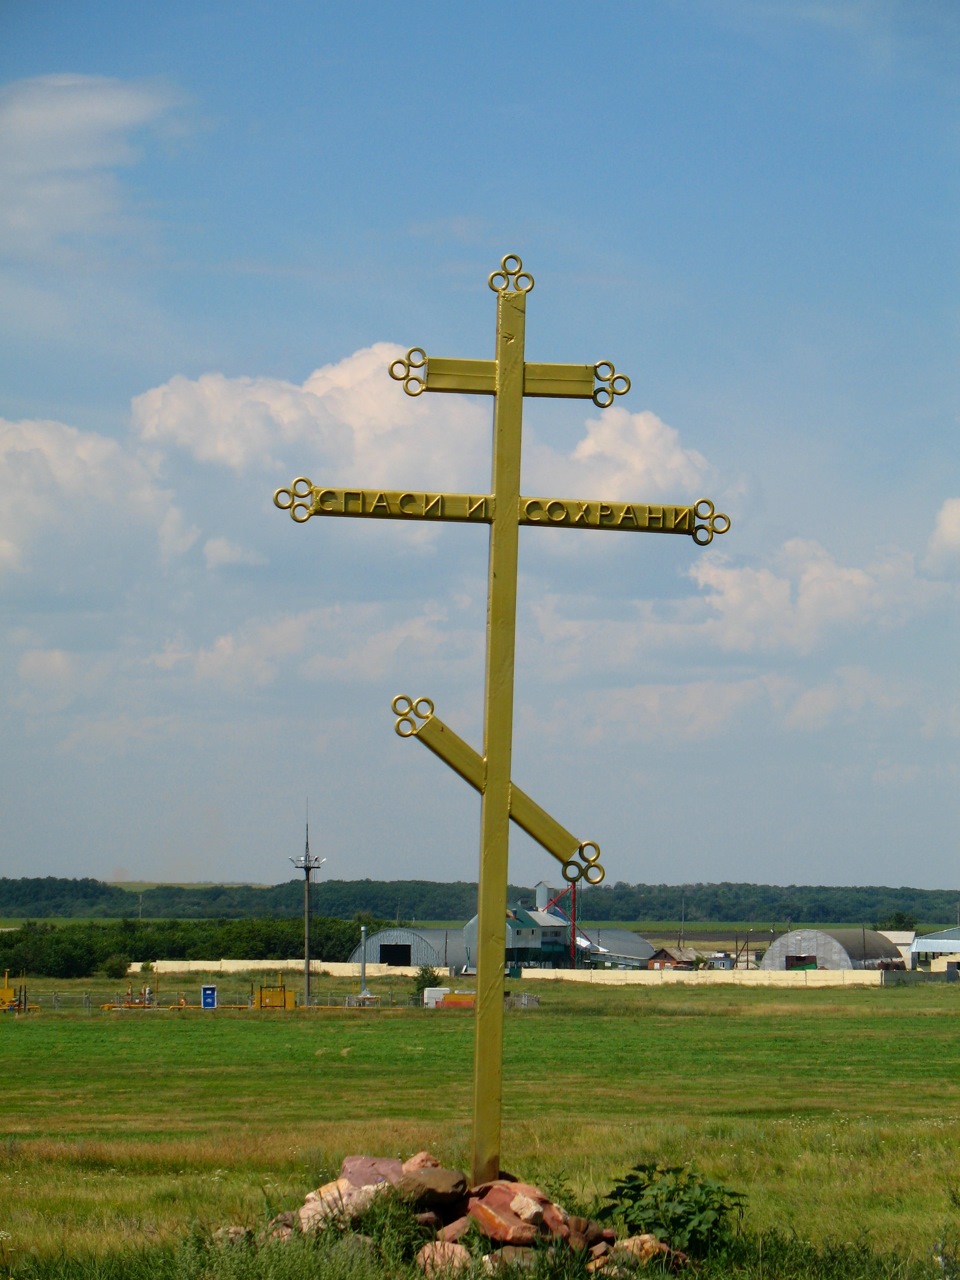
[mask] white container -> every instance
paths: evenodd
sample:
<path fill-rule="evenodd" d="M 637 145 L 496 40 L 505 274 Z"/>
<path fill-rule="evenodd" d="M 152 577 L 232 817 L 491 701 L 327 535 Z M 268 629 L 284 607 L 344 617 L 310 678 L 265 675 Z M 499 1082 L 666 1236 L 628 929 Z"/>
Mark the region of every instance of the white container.
<path fill-rule="evenodd" d="M 449 994 L 450 989 L 445 987 L 428 987 L 423 990 L 423 1004 L 425 1008 L 436 1008 L 443 999 L 446 994 Z"/>

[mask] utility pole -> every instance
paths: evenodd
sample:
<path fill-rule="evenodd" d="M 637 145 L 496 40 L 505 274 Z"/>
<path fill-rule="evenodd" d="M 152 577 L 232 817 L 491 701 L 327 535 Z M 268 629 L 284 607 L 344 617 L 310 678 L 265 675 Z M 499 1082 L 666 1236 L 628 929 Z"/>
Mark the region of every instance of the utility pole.
<path fill-rule="evenodd" d="M 327 859 L 311 856 L 309 844 L 309 822 L 307 818 L 306 831 L 305 852 L 301 857 L 289 859 L 298 870 L 303 870 L 305 876 L 304 885 L 304 1004 L 309 1007 L 310 1001 L 310 880 L 311 872 L 320 868 Z"/>

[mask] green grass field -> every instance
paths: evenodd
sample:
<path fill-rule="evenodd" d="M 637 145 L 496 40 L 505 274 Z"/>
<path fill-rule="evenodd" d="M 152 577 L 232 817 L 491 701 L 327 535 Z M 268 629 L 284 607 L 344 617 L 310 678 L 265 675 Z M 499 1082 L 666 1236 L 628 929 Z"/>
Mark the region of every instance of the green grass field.
<path fill-rule="evenodd" d="M 922 1259 L 939 1236 L 960 1233 L 953 1159 L 960 1135 L 960 992 L 945 984 L 860 990 L 604 989 L 543 984 L 540 1008 L 508 1012 L 505 1037 L 504 1166 L 520 1176 L 566 1186 L 583 1203 L 609 1188 L 614 1178 L 638 1161 L 696 1162 L 700 1169 L 748 1195 L 747 1223 L 751 1230 L 782 1229 L 819 1242 L 867 1237 L 873 1245 Z M 406 1009 L 399 1005 L 376 1012 L 246 1013 L 50 1013 L 0 1019 L 0 1229 L 9 1232 L 8 1253 L 33 1250 L 41 1256 L 115 1250 L 181 1238 L 193 1224 L 261 1223 L 268 1213 L 295 1206 L 350 1153 L 405 1155 L 426 1147 L 451 1164 L 468 1167 L 473 1023 L 470 1014 Z M 71 992 L 71 984 L 36 981 L 30 995 Z M 393 980 L 395 997 L 410 988 Z"/>

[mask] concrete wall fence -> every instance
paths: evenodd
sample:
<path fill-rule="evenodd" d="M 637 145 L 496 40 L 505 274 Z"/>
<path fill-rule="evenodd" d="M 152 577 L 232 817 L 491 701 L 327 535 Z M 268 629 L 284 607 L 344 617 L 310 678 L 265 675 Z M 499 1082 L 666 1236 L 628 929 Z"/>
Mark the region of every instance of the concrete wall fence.
<path fill-rule="evenodd" d="M 534 979 L 585 982 L 599 985 L 638 986 L 646 987 L 674 985 L 776 987 L 784 988 L 862 986 L 883 986 L 884 973 L 878 971 L 828 970 L 767 971 L 742 969 L 720 970 L 701 969 L 697 970 L 662 969 L 658 970 L 566 970 L 522 969 L 522 981 Z"/>
<path fill-rule="evenodd" d="M 241 973 L 259 973 L 268 978 L 271 974 L 302 975 L 304 971 L 304 960 L 241 960 L 222 959 L 218 960 L 159 960 L 152 962 L 152 971 L 159 975 L 182 975 L 216 973 L 226 975 Z M 325 962 L 312 960 L 310 966 L 311 975 L 325 974 L 340 978 L 359 978 L 360 964 L 345 962 Z M 403 967 L 367 962 L 366 972 L 367 978 L 388 977 L 416 977 L 419 969 L 415 966 Z M 141 965 L 131 965 L 129 973 L 140 973 Z"/>
<path fill-rule="evenodd" d="M 593 985 L 657 987 L 671 985 L 717 986 L 728 985 L 789 988 L 820 987 L 877 987 L 899 976 L 874 970 L 799 970 L 791 971 L 734 969 L 730 970 L 648 970 L 523 968 L 519 982 L 547 981 L 588 983 Z M 153 971 L 159 975 L 262 973 L 265 977 L 280 973 L 295 976 L 303 973 L 303 960 L 160 960 L 153 962 Z M 311 974 L 325 974 L 344 979 L 359 979 L 360 967 L 357 963 L 311 961 Z M 367 979 L 385 977 L 416 977 L 418 968 L 366 963 Z M 131 966 L 130 973 L 140 973 L 140 966 Z"/>

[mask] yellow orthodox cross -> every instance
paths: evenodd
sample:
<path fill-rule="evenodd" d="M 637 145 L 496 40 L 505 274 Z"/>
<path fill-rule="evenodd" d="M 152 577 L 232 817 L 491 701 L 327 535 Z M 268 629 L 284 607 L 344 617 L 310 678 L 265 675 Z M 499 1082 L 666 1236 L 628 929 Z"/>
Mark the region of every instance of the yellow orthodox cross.
<path fill-rule="evenodd" d="M 474 1186 L 499 1174 L 502 1097 L 503 989 L 505 963 L 509 825 L 512 819 L 562 862 L 566 879 L 597 883 L 604 877 L 596 844 L 578 841 L 511 782 L 518 549 L 520 524 L 685 534 L 702 546 L 729 529 L 731 522 L 706 499 L 679 506 L 520 496 L 520 474 L 523 396 L 591 399 L 601 410 L 630 389 L 630 381 L 608 361 L 585 365 L 527 363 L 524 358 L 526 299 L 535 284 L 517 255 L 506 255 L 487 281 L 497 296 L 496 354 L 493 360 L 436 358 L 415 347 L 388 370 L 410 396 L 431 392 L 486 394 L 494 397 L 492 487 L 488 495 L 322 488 L 302 476 L 274 494 L 275 504 L 299 523 L 321 515 L 475 522 L 490 526 L 483 754 L 478 754 L 436 717 L 429 699 L 394 698 L 398 734 L 417 737 L 481 793 L 481 837 L 478 903 L 477 991 L 474 1064 L 474 1139 L 472 1175 Z"/>

